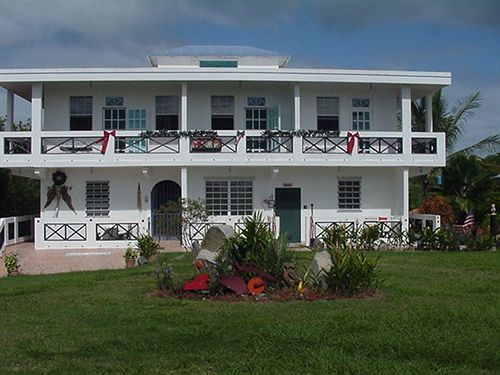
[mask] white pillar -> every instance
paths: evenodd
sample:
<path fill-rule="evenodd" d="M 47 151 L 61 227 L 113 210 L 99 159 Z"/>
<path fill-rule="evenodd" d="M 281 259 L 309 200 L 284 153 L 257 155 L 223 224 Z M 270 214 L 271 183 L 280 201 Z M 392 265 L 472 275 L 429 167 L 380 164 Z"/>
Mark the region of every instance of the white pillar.
<path fill-rule="evenodd" d="M 187 169 L 186 167 L 182 167 L 181 170 L 181 199 L 184 200 L 188 198 L 188 176 Z"/>
<path fill-rule="evenodd" d="M 31 120 L 32 142 L 32 155 L 39 155 L 41 151 L 42 110 L 43 86 L 41 82 L 32 83 L 31 115 Z"/>
<path fill-rule="evenodd" d="M 403 199 L 402 206 L 403 210 L 402 221 L 402 228 L 403 232 L 407 232 L 409 227 L 409 167 L 404 167 L 402 171 L 402 176 L 403 182 L 402 180 L 403 193 L 402 195 Z"/>
<path fill-rule="evenodd" d="M 425 98 L 425 108 L 426 114 L 425 118 L 426 132 L 433 132 L 433 109 L 432 100 L 433 94 L 431 93 L 432 94 L 427 94 Z"/>
<path fill-rule="evenodd" d="M 7 90 L 6 111 L 6 118 L 5 131 L 13 131 L 14 129 L 14 94 L 11 90 Z"/>
<path fill-rule="evenodd" d="M 300 87 L 297 83 L 294 86 L 294 130 L 301 130 L 300 112 L 301 100 Z M 293 143 L 293 156 L 295 160 L 299 160 L 302 155 L 302 137 L 293 137 L 292 141 Z"/>
<path fill-rule="evenodd" d="M 294 125 L 294 129 L 296 130 L 300 130 L 301 126 L 300 121 L 300 108 L 301 100 L 300 91 L 300 87 L 297 83 L 294 87 L 294 121 L 295 119 Z"/>
<path fill-rule="evenodd" d="M 411 89 L 409 85 L 402 85 L 401 88 L 401 117 L 402 127 L 403 145 L 403 149 L 404 155 L 411 155 Z"/>
<path fill-rule="evenodd" d="M 181 130 L 183 131 L 187 131 L 188 129 L 187 114 L 187 91 L 188 87 L 186 82 L 182 82 L 181 95 Z"/>

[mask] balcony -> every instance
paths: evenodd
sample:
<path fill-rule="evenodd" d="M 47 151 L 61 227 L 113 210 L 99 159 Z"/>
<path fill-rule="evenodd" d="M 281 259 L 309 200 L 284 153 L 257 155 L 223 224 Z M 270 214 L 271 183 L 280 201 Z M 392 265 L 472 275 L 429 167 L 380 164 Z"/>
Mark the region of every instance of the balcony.
<path fill-rule="evenodd" d="M 404 137 L 402 132 L 390 132 L 360 131 L 356 136 L 348 132 L 342 132 L 338 134 L 324 134 L 316 132 L 298 131 L 287 131 L 264 133 L 259 130 L 233 131 L 196 131 L 186 132 L 170 131 L 163 134 L 141 134 L 136 131 L 127 131 L 117 130 L 115 135 L 104 136 L 104 131 L 43 131 L 35 135 L 31 132 L 0 132 L 0 166 L 5 167 L 54 167 L 145 166 L 185 165 L 280 166 L 406 166 L 433 167 L 445 165 L 445 138 L 443 133 L 411 133 L 409 137 Z"/>

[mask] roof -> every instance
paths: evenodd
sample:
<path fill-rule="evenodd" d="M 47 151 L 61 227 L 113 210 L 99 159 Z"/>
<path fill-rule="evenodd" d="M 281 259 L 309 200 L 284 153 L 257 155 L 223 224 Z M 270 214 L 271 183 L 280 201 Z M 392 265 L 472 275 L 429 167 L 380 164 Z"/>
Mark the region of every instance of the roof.
<path fill-rule="evenodd" d="M 169 49 L 160 53 L 156 53 L 153 55 L 168 56 L 214 56 L 237 57 L 290 57 L 286 54 L 269 50 L 246 46 L 232 45 L 191 45 Z"/>

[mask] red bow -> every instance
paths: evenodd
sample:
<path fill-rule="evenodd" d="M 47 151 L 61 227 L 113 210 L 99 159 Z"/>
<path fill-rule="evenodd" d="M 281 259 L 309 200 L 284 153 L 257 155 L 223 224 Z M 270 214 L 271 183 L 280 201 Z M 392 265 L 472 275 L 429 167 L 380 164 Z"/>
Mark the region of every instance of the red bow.
<path fill-rule="evenodd" d="M 110 132 L 106 131 L 104 131 L 104 135 L 96 142 L 98 143 L 102 142 L 101 154 L 105 154 L 109 140 L 110 136 L 116 137 L 116 131 L 114 130 Z"/>
<path fill-rule="evenodd" d="M 348 143 L 347 148 L 347 152 L 351 155 L 353 151 L 357 137 L 359 140 L 359 132 L 347 132 Z"/>

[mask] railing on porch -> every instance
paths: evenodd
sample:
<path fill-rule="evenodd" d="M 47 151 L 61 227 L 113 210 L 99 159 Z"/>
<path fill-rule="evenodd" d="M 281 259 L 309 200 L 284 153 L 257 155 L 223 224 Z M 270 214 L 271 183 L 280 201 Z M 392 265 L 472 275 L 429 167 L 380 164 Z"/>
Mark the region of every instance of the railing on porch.
<path fill-rule="evenodd" d="M 101 137 L 69 136 L 71 137 L 42 137 L 42 143 L 41 150 L 42 154 L 78 154 L 82 153 L 87 154 L 101 154 L 102 142 Z"/>
<path fill-rule="evenodd" d="M 293 136 L 246 136 L 246 153 L 293 153 Z"/>
<path fill-rule="evenodd" d="M 412 153 L 415 154 L 436 154 L 437 152 L 437 140 L 434 138 L 412 138 Z"/>
<path fill-rule="evenodd" d="M 345 231 L 347 236 L 351 238 L 354 237 L 355 231 L 355 221 L 320 221 L 315 223 L 315 227 L 316 239 L 321 239 L 326 234 L 324 233 L 331 229 L 336 229 L 340 227 L 343 227 Z"/>
<path fill-rule="evenodd" d="M 371 220 L 367 219 L 358 223 L 353 220 L 321 221 L 315 222 L 315 239 L 322 239 L 325 235 L 327 231 L 331 229 L 344 228 L 346 236 L 351 240 L 356 238 L 362 229 L 369 226 L 378 225 L 380 230 L 379 239 L 384 239 L 390 241 L 398 241 L 401 239 L 402 231 L 402 224 L 401 220 Z"/>
<path fill-rule="evenodd" d="M 5 137 L 4 140 L 4 154 L 31 154 L 31 137 Z"/>
<path fill-rule="evenodd" d="M 237 133 L 233 135 L 227 135 L 222 131 L 214 135 L 199 135 L 201 136 L 194 135 L 190 137 L 190 153 L 236 153 L 238 144 L 241 137 Z"/>
<path fill-rule="evenodd" d="M 141 137 L 116 137 L 115 142 L 115 153 L 137 153 L 160 154 L 172 154 L 180 152 L 180 135 L 171 135 L 173 136 L 157 137 L 147 136 L 143 138 Z"/>
<path fill-rule="evenodd" d="M 403 151 L 402 142 L 402 138 L 394 137 L 361 137 L 358 142 L 358 152 L 368 154 L 366 153 L 383 154 L 401 154 Z"/>
<path fill-rule="evenodd" d="M 139 235 L 139 225 L 136 223 L 97 223 L 96 226 L 96 241 L 131 241 L 136 240 Z"/>
<path fill-rule="evenodd" d="M 6 246 L 29 241 L 33 240 L 34 234 L 34 223 L 33 225 L 34 216 L 28 215 L 29 216 L 12 217 L 4 218 L 0 218 L 0 254 L 1 256 Z"/>
<path fill-rule="evenodd" d="M 419 231 L 423 229 L 431 229 L 433 232 L 441 227 L 441 219 L 440 215 L 409 213 L 409 220 L 410 228 Z"/>
<path fill-rule="evenodd" d="M 303 136 L 302 141 L 302 153 L 308 154 L 312 153 L 335 154 L 348 154 L 348 137 L 334 137 L 324 134 L 326 135 Z"/>

